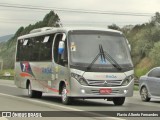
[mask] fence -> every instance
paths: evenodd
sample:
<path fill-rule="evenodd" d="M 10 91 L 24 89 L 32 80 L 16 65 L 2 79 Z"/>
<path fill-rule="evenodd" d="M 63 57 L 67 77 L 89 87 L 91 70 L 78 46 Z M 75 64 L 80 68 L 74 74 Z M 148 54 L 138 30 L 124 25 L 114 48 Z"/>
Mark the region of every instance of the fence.
<path fill-rule="evenodd" d="M 14 76 L 10 75 L 12 76 L 6 76 L 2 75 L 1 74 L 0 79 L 13 80 L 14 80 Z"/>

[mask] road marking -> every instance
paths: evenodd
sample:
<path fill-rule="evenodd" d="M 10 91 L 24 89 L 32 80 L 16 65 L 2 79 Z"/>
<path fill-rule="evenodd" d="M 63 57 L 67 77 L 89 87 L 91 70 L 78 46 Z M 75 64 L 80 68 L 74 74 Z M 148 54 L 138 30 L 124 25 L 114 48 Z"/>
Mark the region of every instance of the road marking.
<path fill-rule="evenodd" d="M 8 119 L 4 117 L 0 117 L 0 120 L 8 120 Z"/>
<path fill-rule="evenodd" d="M 43 105 L 51 106 L 52 108 L 52 106 L 57 107 L 64 108 L 62 109 L 67 109 L 75 111 L 84 111 L 82 110 L 72 108 L 59 105 L 48 103 L 43 102 L 38 100 L 28 99 L 30 98 L 24 98 L 12 95 L 1 93 L 0 94 L 1 95 L 8 97 L 11 97 L 19 100 L 23 100 L 29 102 L 30 102 L 34 103 L 32 102 L 37 103 Z"/>
<path fill-rule="evenodd" d="M 29 102 L 33 104 L 34 103 L 39 105 L 39 104 L 44 106 L 45 104 L 45 107 L 53 108 L 57 108 L 56 109 L 61 111 L 65 109 L 73 111 L 85 111 L 83 110 L 73 108 L 60 105 L 59 105 L 52 103 L 48 103 L 37 100 L 29 99 L 16 96 L 12 95 L 4 94 L 5 93 L 0 93 L 1 96 L 12 97 L 10 98 L 17 99 L 22 101 L 26 101 Z M 88 114 L 90 114 L 94 116 L 95 115 L 100 117 L 92 117 L 96 119 L 99 118 L 97 119 L 101 118 L 100 119 L 106 118 L 114 120 L 126 120 L 124 119 L 113 117 L 107 117 L 105 116 L 100 114 L 89 112 L 85 112 Z M 103 118 L 99 116 L 104 116 Z"/>
<path fill-rule="evenodd" d="M 12 85 L 0 84 L 0 86 L 5 86 L 9 87 L 18 88 L 16 86 Z"/>

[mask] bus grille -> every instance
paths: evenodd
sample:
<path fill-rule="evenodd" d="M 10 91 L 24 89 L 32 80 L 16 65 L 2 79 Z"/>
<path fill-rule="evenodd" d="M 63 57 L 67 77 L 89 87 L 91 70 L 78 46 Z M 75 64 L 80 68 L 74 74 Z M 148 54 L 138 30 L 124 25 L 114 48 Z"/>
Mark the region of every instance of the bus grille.
<path fill-rule="evenodd" d="M 90 87 L 91 86 L 107 86 L 105 87 L 109 86 L 108 87 L 120 86 L 122 81 L 123 80 L 87 80 Z"/>

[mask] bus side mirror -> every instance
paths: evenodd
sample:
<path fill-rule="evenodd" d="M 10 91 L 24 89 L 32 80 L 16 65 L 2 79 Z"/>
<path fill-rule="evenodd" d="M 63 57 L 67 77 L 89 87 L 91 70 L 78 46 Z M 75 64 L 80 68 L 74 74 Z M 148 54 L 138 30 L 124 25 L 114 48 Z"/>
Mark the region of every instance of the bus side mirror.
<path fill-rule="evenodd" d="M 128 46 L 131 53 L 131 45 L 129 43 Z"/>
<path fill-rule="evenodd" d="M 127 44 L 130 51 L 131 53 L 131 46 L 128 41 L 126 38 L 126 40 Z"/>
<path fill-rule="evenodd" d="M 63 32 L 62 41 L 65 41 L 66 37 L 66 34 L 64 33 Z"/>
<path fill-rule="evenodd" d="M 59 43 L 58 50 L 58 54 L 62 55 L 64 52 L 65 46 L 64 41 L 60 41 Z"/>

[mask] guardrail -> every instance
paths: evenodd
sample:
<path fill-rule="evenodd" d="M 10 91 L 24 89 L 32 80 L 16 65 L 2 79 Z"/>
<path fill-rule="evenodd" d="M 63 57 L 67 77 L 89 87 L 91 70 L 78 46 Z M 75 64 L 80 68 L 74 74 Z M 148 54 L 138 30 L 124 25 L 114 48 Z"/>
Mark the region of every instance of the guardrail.
<path fill-rule="evenodd" d="M 2 75 L 0 75 L 0 79 L 6 79 L 10 80 L 14 79 L 14 76 L 12 75 L 8 76 Z"/>
<path fill-rule="evenodd" d="M 138 85 L 137 86 L 139 85 L 139 80 L 138 79 L 134 79 L 134 85 Z"/>

